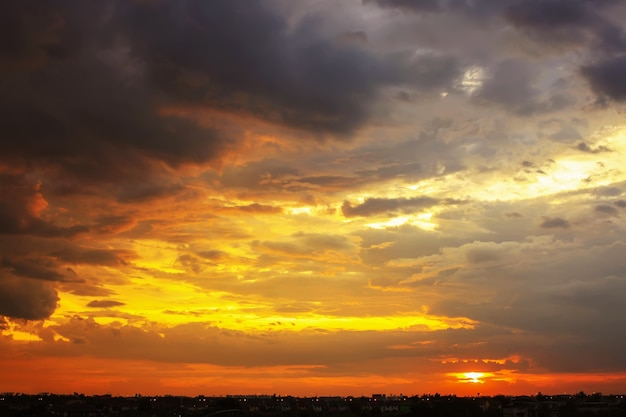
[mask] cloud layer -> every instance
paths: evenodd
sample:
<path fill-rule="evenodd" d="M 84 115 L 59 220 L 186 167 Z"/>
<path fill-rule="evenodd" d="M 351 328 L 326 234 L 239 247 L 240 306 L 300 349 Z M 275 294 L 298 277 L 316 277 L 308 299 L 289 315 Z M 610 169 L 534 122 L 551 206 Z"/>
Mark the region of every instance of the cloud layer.
<path fill-rule="evenodd" d="M 249 392 L 269 391 L 305 395 L 322 387 L 357 396 L 370 386 L 382 391 L 475 393 L 463 373 L 484 372 L 483 393 L 526 393 L 571 390 L 615 392 L 626 390 L 624 315 L 619 295 L 625 291 L 624 238 L 626 208 L 625 135 L 626 6 L 617 1 L 564 0 L 446 1 L 357 0 L 337 3 L 271 0 L 245 4 L 232 1 L 107 1 L 92 5 L 63 1 L 11 3 L 0 14 L 0 127 L 4 139 L 0 159 L 0 360 L 10 376 L 0 391 L 78 391 L 80 384 L 94 391 L 139 390 L 137 383 L 156 393 L 196 394 L 221 377 Z M 108 376 L 99 380 L 78 371 L 89 363 Z M 31 369 L 49 369 L 49 382 L 28 378 Z M 73 369 L 81 377 L 70 383 L 63 369 Z M 237 376 L 243 368 L 252 375 L 247 381 Z"/>

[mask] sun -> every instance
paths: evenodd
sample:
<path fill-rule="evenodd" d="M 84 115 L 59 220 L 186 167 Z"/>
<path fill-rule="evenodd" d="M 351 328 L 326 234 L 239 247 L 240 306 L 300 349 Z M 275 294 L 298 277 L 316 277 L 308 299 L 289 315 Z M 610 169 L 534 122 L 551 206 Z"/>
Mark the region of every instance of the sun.
<path fill-rule="evenodd" d="M 485 374 L 484 373 L 476 372 L 468 372 L 463 374 L 464 378 L 464 382 L 475 383 L 481 383 L 485 382 L 481 379 L 483 378 Z"/>

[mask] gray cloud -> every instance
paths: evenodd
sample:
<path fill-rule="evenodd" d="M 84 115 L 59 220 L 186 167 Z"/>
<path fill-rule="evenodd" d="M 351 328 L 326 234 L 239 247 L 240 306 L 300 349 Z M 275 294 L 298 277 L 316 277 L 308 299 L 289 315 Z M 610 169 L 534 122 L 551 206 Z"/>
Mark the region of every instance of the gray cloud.
<path fill-rule="evenodd" d="M 618 210 L 614 207 L 610 205 L 605 204 L 601 204 L 594 207 L 594 210 L 596 213 L 603 214 L 611 216 L 617 216 L 618 214 Z"/>
<path fill-rule="evenodd" d="M 616 196 L 620 196 L 623 192 L 620 186 L 610 185 L 612 186 L 598 187 L 595 191 L 595 193 L 602 196 L 608 196 L 612 197 Z"/>
<path fill-rule="evenodd" d="M 541 228 L 550 229 L 558 228 L 567 229 L 570 227 L 570 223 L 565 219 L 558 217 L 551 218 L 547 217 L 546 216 L 540 225 Z"/>
<path fill-rule="evenodd" d="M 11 25 L 3 26 L 7 38 L 21 40 L 13 44 L 14 53 L 3 57 L 2 66 L 8 81 L 2 87 L 0 126 L 13 145 L 6 148 L 3 157 L 21 160 L 26 164 L 55 165 L 71 178 L 114 181 L 131 176 L 145 179 L 152 167 L 145 157 L 158 159 L 172 165 L 188 162 L 204 162 L 214 157 L 225 141 L 212 129 L 200 127 L 196 123 L 177 117 L 159 115 L 158 108 L 166 102 L 159 98 L 145 77 L 144 66 L 127 45 L 115 43 L 124 37 L 123 6 L 114 2 L 101 3 L 94 7 L 66 2 L 52 2 L 40 5 L 28 1 L 12 6 L 17 9 L 10 15 L 19 16 Z M 38 21 L 50 44 L 42 45 L 36 31 L 28 33 L 26 28 L 32 19 Z M 29 54 L 34 50 L 39 57 L 37 65 L 29 65 Z M 136 69 L 136 74 L 129 78 L 123 68 Z M 23 68 L 19 75 L 9 70 L 16 66 Z M 64 25 L 53 24 L 60 19 L 64 21 Z M 28 160 L 20 159 L 27 154 Z"/>
<path fill-rule="evenodd" d="M 17 260 L 9 258 L 5 256 L 0 261 L 0 268 L 6 268 L 16 275 L 21 277 L 44 280 L 47 281 L 61 281 L 65 279 L 65 276 L 57 271 L 57 265 L 52 261 L 48 259 L 39 258 L 23 259 Z"/>
<path fill-rule="evenodd" d="M 168 184 L 167 181 L 162 180 L 160 181 L 146 182 L 133 184 L 120 189 L 117 196 L 118 201 L 124 203 L 139 203 L 161 198 L 174 196 L 181 193 L 185 188 L 181 183 L 172 183 Z"/>
<path fill-rule="evenodd" d="M 537 75 L 530 64 L 523 61 L 505 60 L 496 64 L 491 70 L 491 74 L 474 96 L 477 101 L 491 103 L 504 106 L 512 112 L 525 116 L 541 113 L 545 113 L 560 110 L 574 103 L 575 99 L 562 92 L 562 87 L 549 89 L 547 94 L 534 86 Z"/>
<path fill-rule="evenodd" d="M 606 58 L 594 63 L 582 67 L 581 72 L 584 77 L 588 80 L 592 88 L 597 95 L 601 97 L 606 97 L 618 101 L 626 101 L 626 82 L 623 75 L 626 71 L 626 55 L 620 55 Z M 626 54 L 626 47 L 624 51 Z"/>
<path fill-rule="evenodd" d="M 450 299 L 434 303 L 433 313 L 470 317 L 495 330 L 488 339 L 490 344 L 507 337 L 505 329 L 519 329 L 522 333 L 502 345 L 512 348 L 511 341 L 517 339 L 514 350 L 523 357 L 533 358 L 539 366 L 558 372 L 571 372 L 624 369 L 626 363 L 618 352 L 626 345 L 624 335 L 614 330 L 624 325 L 623 307 L 620 303 L 620 295 L 626 282 L 623 273 L 624 261 L 621 254 L 625 246 L 619 242 L 595 245 L 583 242 L 575 245 L 553 240 L 538 239 L 531 243 L 503 242 L 475 242 L 456 249 L 477 261 L 453 273 L 440 277 L 440 282 L 475 283 L 470 287 L 445 297 Z M 526 264 L 522 269 L 518 263 L 522 258 Z M 452 256 L 457 253 L 451 249 L 448 255 Z"/>
<path fill-rule="evenodd" d="M 527 31 L 541 42 L 549 44 L 560 43 L 567 43 L 585 48 L 592 61 L 580 67 L 580 72 L 598 96 L 600 104 L 607 98 L 619 101 L 626 100 L 626 86 L 621 75 L 625 69 L 626 33 L 621 25 L 619 13 L 612 16 L 611 12 L 619 2 L 614 0 L 593 1 L 589 0 L 530 0 L 510 4 L 503 16 L 521 30 Z"/>
<path fill-rule="evenodd" d="M 255 241 L 251 243 L 255 249 L 267 249 L 274 253 L 281 254 L 305 255 L 312 256 L 321 253 L 334 251 L 341 252 L 348 252 L 355 251 L 356 247 L 348 237 L 340 235 L 308 233 L 299 232 L 293 235 L 291 240 L 287 241 Z"/>
<path fill-rule="evenodd" d="M 51 283 L 37 279 L 31 279 L 16 277 L 7 273 L 0 268 L 0 314 L 12 318 L 17 318 L 31 320 L 38 320 L 48 318 L 56 309 L 59 298 L 56 290 Z"/>
<path fill-rule="evenodd" d="M 398 198 L 394 199 L 372 198 L 368 198 L 361 204 L 354 206 L 348 201 L 344 201 L 342 208 L 342 212 L 345 217 L 365 216 L 365 217 L 383 213 L 398 211 L 405 212 L 415 211 L 421 209 L 432 206 L 438 203 L 438 200 L 428 197 L 415 197 L 413 198 Z"/>
<path fill-rule="evenodd" d="M 221 182 L 223 186 L 228 187 L 255 188 L 262 187 L 272 188 L 285 182 L 288 178 L 299 174 L 299 170 L 280 160 L 268 159 L 267 160 L 251 162 L 241 166 L 235 167 L 228 167 L 221 176 Z"/>
<path fill-rule="evenodd" d="M 364 0 L 364 4 L 370 3 L 374 3 L 382 7 L 395 8 L 417 12 L 439 12 L 442 8 L 439 0 Z"/>
<path fill-rule="evenodd" d="M 47 203 L 42 196 L 39 184 L 29 181 L 25 176 L 8 174 L 0 171 L 0 234 L 15 235 L 21 234 L 45 237 L 70 237 L 89 231 L 89 226 L 78 224 L 70 226 L 57 226 L 53 221 L 45 219 L 40 216 L 41 212 L 47 207 Z"/>
<path fill-rule="evenodd" d="M 626 38 L 618 18 L 613 22 L 607 16 L 616 17 L 604 12 L 619 4 L 616 0 L 571 0 L 528 0 L 513 2 L 507 7 L 504 13 L 505 18 L 519 29 L 529 34 L 537 40 L 549 44 L 561 43 L 591 47 L 604 52 L 610 52 L 623 51 L 626 44 Z"/>
<path fill-rule="evenodd" d="M 594 148 L 590 146 L 586 143 L 584 142 L 580 142 L 576 147 L 576 149 L 586 153 L 590 153 L 595 154 L 605 152 L 612 152 L 611 149 L 606 146 L 601 145 L 597 147 Z"/>
<path fill-rule="evenodd" d="M 122 202 L 139 202 L 174 191 L 180 184 L 158 184 L 150 179 L 164 168 L 156 160 L 175 168 L 187 163 L 202 164 L 215 160 L 238 143 L 238 136 L 162 109 L 192 106 L 244 114 L 266 121 L 324 135 L 339 136 L 353 132 L 369 119 L 371 104 L 382 87 L 406 83 L 428 90 L 450 84 L 458 74 L 458 64 L 450 57 L 435 55 L 412 57 L 400 54 L 388 57 L 376 56 L 356 43 L 337 42 L 316 31 L 318 16 L 310 15 L 292 25 L 267 3 L 248 5 L 245 12 L 229 1 L 169 3 L 106 2 L 92 8 L 69 2 L 53 2 L 40 5 L 27 1 L 10 6 L 19 18 L 2 26 L 3 40 L 11 39 L 11 46 L 0 59 L 5 78 L 0 103 L 0 128 L 9 139 L 0 158 L 7 163 L 28 167 L 49 167 L 48 176 L 62 179 L 57 192 L 84 192 L 88 182 L 113 185 L 98 191 L 114 192 Z M 53 24 L 60 18 L 65 25 Z"/>
<path fill-rule="evenodd" d="M 350 189 L 350 187 L 355 186 L 363 182 L 364 179 L 356 177 L 352 177 L 336 175 L 322 175 L 320 176 L 316 176 L 304 177 L 297 180 L 299 182 L 303 183 L 310 184 L 322 187 L 326 189 L 335 189 L 339 190 Z"/>
<path fill-rule="evenodd" d="M 87 307 L 98 308 L 108 308 L 122 306 L 126 304 L 126 303 L 121 302 L 113 300 L 93 300 L 93 301 L 88 302 Z"/>
<path fill-rule="evenodd" d="M 209 2 L 189 1 L 180 6 L 171 4 L 131 6 L 121 16 L 134 46 L 148 66 L 147 73 L 155 86 L 187 101 L 234 109 L 241 108 L 259 118 L 304 129 L 313 129 L 321 132 L 346 133 L 355 129 L 368 117 L 367 102 L 376 95 L 378 87 L 395 81 L 403 76 L 401 69 L 385 65 L 353 43 L 339 43 L 323 39 L 315 31 L 319 17 L 310 15 L 290 28 L 284 18 L 271 9 L 267 3 L 248 5 L 244 13 L 228 1 Z M 188 78 L 192 73 L 195 77 L 195 84 Z M 257 48 L 247 47 L 253 41 Z M 204 54 L 196 53 L 199 46 Z M 236 97 L 244 95 L 244 101 Z"/>
<path fill-rule="evenodd" d="M 374 3 L 383 8 L 392 8 L 417 13 L 438 13 L 445 12 L 460 13 L 474 19 L 479 20 L 501 12 L 503 8 L 512 3 L 508 0 L 496 0 L 470 1 L 472 2 L 464 1 L 460 2 L 439 0 L 363 0 L 364 4 Z"/>
<path fill-rule="evenodd" d="M 277 207 L 273 206 L 255 203 L 247 205 L 243 206 L 238 206 L 236 209 L 246 213 L 267 214 L 277 214 L 283 211 L 281 207 Z"/>
<path fill-rule="evenodd" d="M 508 20 L 517 26 L 527 28 L 549 31 L 553 31 L 563 27 L 573 27 L 578 29 L 582 26 L 589 26 L 598 16 L 594 13 L 599 5 L 610 3 L 606 1 L 576 0 L 527 0 L 514 2 L 506 9 L 505 14 Z"/>
<path fill-rule="evenodd" d="M 119 266 L 126 265 L 137 256 L 134 252 L 127 250 L 116 250 L 102 249 L 84 248 L 77 246 L 67 246 L 62 249 L 51 252 L 51 255 L 62 261 L 74 264 L 87 264 L 111 266 Z"/>
<path fill-rule="evenodd" d="M 494 261 L 500 260 L 507 255 L 507 248 L 500 245 L 488 244 L 484 244 L 482 245 L 475 245 L 466 251 L 466 256 L 469 262 L 476 264 L 485 262 Z"/>
<path fill-rule="evenodd" d="M 114 233 L 120 231 L 126 230 L 137 224 L 132 215 L 126 214 L 114 214 L 112 215 L 108 215 L 102 216 L 96 219 L 95 220 L 94 230 L 98 231 L 100 233 Z"/>

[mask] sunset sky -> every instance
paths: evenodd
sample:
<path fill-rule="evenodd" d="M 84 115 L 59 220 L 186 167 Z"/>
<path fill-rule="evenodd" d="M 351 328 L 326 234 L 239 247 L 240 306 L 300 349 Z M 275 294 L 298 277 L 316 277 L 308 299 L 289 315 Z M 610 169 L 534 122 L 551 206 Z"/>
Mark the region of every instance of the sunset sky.
<path fill-rule="evenodd" d="M 626 393 L 626 24 L 626 1 L 614 0 L 122 0 L 118 1 L 18 0 L 1 4 L 0 27 L 0 392 L 210 395 L 239 394 L 344 395 L 454 393 L 460 395 L 594 392 Z"/>

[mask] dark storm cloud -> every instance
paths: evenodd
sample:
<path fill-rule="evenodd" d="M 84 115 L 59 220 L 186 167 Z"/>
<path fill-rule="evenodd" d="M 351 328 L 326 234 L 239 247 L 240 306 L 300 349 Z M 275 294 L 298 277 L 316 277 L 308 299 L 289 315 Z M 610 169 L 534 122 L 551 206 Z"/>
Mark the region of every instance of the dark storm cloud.
<path fill-rule="evenodd" d="M 7 210 L 0 201 L 0 233 L 5 234 L 22 234 L 46 237 L 71 237 L 89 230 L 88 226 L 77 225 L 69 227 L 59 227 L 50 222 L 45 221 L 28 215 L 24 213 L 17 215 Z"/>
<path fill-rule="evenodd" d="M 551 31 L 563 26 L 574 26 L 578 28 L 589 25 L 595 17 L 595 8 L 599 5 L 609 3 L 608 1 L 582 0 L 524 0 L 512 2 L 505 12 L 505 16 L 510 22 L 519 27 L 547 30 Z"/>
<path fill-rule="evenodd" d="M 182 184 L 175 183 L 169 184 L 156 183 L 156 182 L 149 182 L 137 183 L 120 190 L 117 196 L 117 200 L 122 203 L 139 203 L 157 199 L 174 195 L 181 193 L 185 188 Z"/>
<path fill-rule="evenodd" d="M 98 308 L 105 308 L 116 307 L 125 305 L 125 303 L 113 300 L 93 300 L 93 301 L 88 302 L 87 307 Z"/>
<path fill-rule="evenodd" d="M 224 143 L 215 130 L 202 128 L 193 122 L 173 116 L 161 116 L 150 91 L 145 86 L 123 85 L 113 72 L 92 56 L 71 65 L 54 64 L 32 75 L 28 80 L 14 79 L 10 86 L 4 85 L 0 108 L 2 115 L 0 121 L 5 136 L 12 140 L 3 157 L 22 158 L 25 164 L 56 165 L 71 177 L 93 180 L 116 181 L 133 174 L 142 178 L 150 167 L 144 157 L 162 160 L 173 166 L 186 162 L 200 163 L 211 159 Z"/>
<path fill-rule="evenodd" d="M 375 0 L 367 3 L 375 3 L 382 7 L 413 11 L 418 13 L 431 12 L 459 12 L 475 23 L 485 16 L 499 16 L 508 22 L 521 33 L 527 35 L 537 42 L 538 47 L 543 48 L 554 45 L 574 45 L 594 57 L 591 63 L 581 67 L 581 74 L 587 80 L 602 103 L 607 98 L 619 101 L 626 101 L 626 83 L 622 75 L 626 70 L 626 33 L 621 23 L 622 19 L 619 14 L 614 14 L 612 7 L 620 4 L 615 0 L 513 0 L 470 2 L 454 2 L 389 0 Z M 553 94 L 540 100 L 537 91 L 531 91 L 528 75 L 523 73 L 525 67 L 513 65 L 502 69 L 504 73 L 492 78 L 491 85 L 485 84 L 482 94 L 483 98 L 506 106 L 515 112 L 527 115 L 548 111 L 558 110 L 572 103 L 573 99 L 565 94 L 557 92 L 563 88 L 556 88 Z"/>
<path fill-rule="evenodd" d="M 293 25 L 266 4 L 254 2 L 243 6 L 230 1 L 190 1 L 180 2 L 103 2 L 93 5 L 61 1 L 11 3 L 9 13 L 3 13 L 2 38 L 7 45 L 0 57 L 0 70 L 4 74 L 0 86 L 0 127 L 7 140 L 1 158 L 4 162 L 30 168 L 43 166 L 54 168 L 47 174 L 60 176 L 71 192 L 82 188 L 76 180 L 114 183 L 142 181 L 161 168 L 152 161 L 162 161 L 173 167 L 188 163 L 205 163 L 216 159 L 238 140 L 231 135 L 162 109 L 183 106 L 197 106 L 247 114 L 271 122 L 325 134 L 346 134 L 361 126 L 369 116 L 368 107 L 381 87 L 397 83 L 410 83 L 427 90 L 451 82 L 458 73 L 457 64 L 448 57 L 375 57 L 355 43 L 339 42 L 316 32 L 319 17 L 309 16 Z M 178 185 L 150 186 L 124 188 L 118 194 L 119 201 L 135 202 L 170 192 Z"/>
<path fill-rule="evenodd" d="M 376 4 L 381 7 L 395 9 L 417 13 L 460 12 L 477 19 L 485 18 L 501 11 L 511 1 L 503 0 L 460 1 L 432 0 L 363 0 L 363 4 Z"/>
<path fill-rule="evenodd" d="M 601 1 L 583 0 L 530 0 L 516 2 L 508 7 L 504 15 L 517 28 L 528 32 L 542 42 L 548 43 L 561 42 L 574 43 L 588 49 L 595 57 L 592 62 L 580 68 L 582 76 L 588 81 L 601 103 L 607 98 L 619 101 L 626 101 L 626 83 L 622 76 L 626 68 L 626 33 L 622 27 L 619 16 L 611 16 L 610 12 L 601 13 L 619 2 L 612 0 Z"/>
<path fill-rule="evenodd" d="M 592 64 L 582 67 L 581 71 L 583 76 L 587 79 L 595 93 L 600 97 L 606 97 L 618 101 L 626 101 L 626 80 L 624 76 L 626 72 L 626 55 L 620 55 L 606 58 Z M 623 52 L 626 54 L 626 47 Z"/>
<path fill-rule="evenodd" d="M 227 1 L 186 1 L 173 3 L 149 4 L 126 6 L 124 16 L 134 47 L 148 66 L 147 72 L 153 84 L 169 94 L 190 102 L 243 110 L 259 118 L 304 129 L 311 129 L 328 133 L 347 133 L 359 126 L 367 118 L 367 105 L 379 86 L 393 81 L 399 74 L 354 45 L 322 39 L 316 32 L 319 17 L 309 15 L 293 27 L 289 27 L 286 20 L 271 9 L 267 3 L 255 2 L 243 5 Z"/>
<path fill-rule="evenodd" d="M 5 256 L 0 261 L 0 268 L 6 268 L 16 275 L 21 277 L 51 281 L 60 281 L 64 280 L 65 276 L 56 270 L 56 264 L 51 260 L 39 258 L 31 259 L 24 259 L 16 260 Z"/>
<path fill-rule="evenodd" d="M 438 203 L 438 200 L 428 197 L 415 197 L 413 198 L 398 198 L 394 199 L 372 198 L 368 198 L 361 205 L 354 206 L 348 201 L 344 201 L 342 208 L 342 213 L 347 217 L 363 216 L 365 217 L 383 213 L 396 211 L 409 212 L 432 206 Z"/>
<path fill-rule="evenodd" d="M 121 215 L 115 215 L 103 216 L 97 219 L 95 224 L 94 229 L 101 233 L 114 233 L 123 230 L 127 230 L 135 225 L 136 225 L 136 220 L 132 216 L 120 214 Z"/>
<path fill-rule="evenodd" d="M 626 36 L 622 28 L 619 18 L 612 20 L 610 7 L 620 4 L 618 0 L 484 0 L 478 1 L 412 0 L 363 0 L 363 4 L 375 4 L 379 7 L 424 14 L 431 13 L 455 13 L 463 16 L 474 24 L 482 24 L 486 19 L 497 17 L 504 19 L 519 31 L 542 43 L 550 44 L 567 43 L 588 46 L 591 41 L 595 47 L 608 51 L 623 51 L 626 45 Z"/>
<path fill-rule="evenodd" d="M 558 228 L 567 229 L 570 227 L 570 223 L 566 220 L 558 217 L 552 218 L 545 217 L 540 226 L 542 228 L 547 229 L 551 229 Z"/>
<path fill-rule="evenodd" d="M 72 50 L 80 45 L 82 39 L 74 36 L 83 22 L 79 21 L 64 22 L 68 29 L 61 34 L 61 39 L 56 36 L 61 17 L 55 9 L 63 6 L 64 1 L 57 1 L 42 3 L 26 0 L 21 2 L 11 2 L 3 5 L 3 12 L 0 16 L 0 53 L 2 69 L 12 71 L 42 65 L 46 61 L 68 57 L 72 53 L 65 47 L 72 46 Z M 103 11 L 101 5 L 92 8 L 91 19 Z M 83 7 L 83 13 L 90 10 Z"/>
<path fill-rule="evenodd" d="M 71 237 L 89 230 L 87 226 L 78 224 L 65 227 L 57 226 L 52 220 L 44 219 L 40 215 L 47 205 L 40 192 L 40 185 L 28 180 L 23 175 L 0 172 L 0 234 L 15 235 L 19 234 L 46 237 Z"/>
<path fill-rule="evenodd" d="M 504 13 L 505 18 L 519 29 L 529 34 L 537 40 L 548 43 L 566 43 L 584 45 L 606 52 L 623 51 L 626 46 L 626 37 L 618 19 L 612 21 L 605 17 L 611 14 L 602 12 L 619 2 L 613 0 L 526 0 L 513 2 L 507 7 Z"/>
<path fill-rule="evenodd" d="M 11 274 L 4 271 L 0 267 L 0 315 L 16 318 L 31 320 L 36 320 L 48 318 L 53 313 L 56 308 L 58 300 L 58 296 L 57 292 L 51 283 L 36 279 L 28 279 L 16 277 Z"/>
<path fill-rule="evenodd" d="M 212 158 L 224 142 L 213 129 L 202 128 L 188 120 L 159 114 L 158 109 L 164 102 L 139 75 L 128 78 L 124 68 L 142 67 L 124 46 L 115 44 L 124 37 L 123 22 L 119 19 L 112 2 L 104 2 L 92 5 L 60 1 L 42 3 L 26 1 L 12 4 L 12 24 L 3 27 L 4 35 L 13 41 L 13 53 L 2 56 L 3 80 L 0 84 L 0 127 L 8 140 L 2 156 L 9 163 L 19 162 L 26 166 L 52 166 L 60 169 L 66 177 L 93 180 L 115 181 L 133 176 L 144 177 L 151 169 L 144 156 L 162 160 L 173 166 L 184 162 L 202 162 Z M 17 66 L 22 71 L 10 71 Z M 31 28 L 36 21 L 38 28 Z"/>
<path fill-rule="evenodd" d="M 78 246 L 67 246 L 62 249 L 51 252 L 51 255 L 62 261 L 74 264 L 87 264 L 109 266 L 116 266 L 127 265 L 129 261 L 135 258 L 136 254 L 132 251 L 126 250 L 93 249 L 89 248 L 82 248 Z"/>
<path fill-rule="evenodd" d="M 374 3 L 382 7 L 392 8 L 396 8 L 409 11 L 416 12 L 436 12 L 441 10 L 440 1 L 438 0 L 364 0 L 363 3 L 365 4 Z"/>

